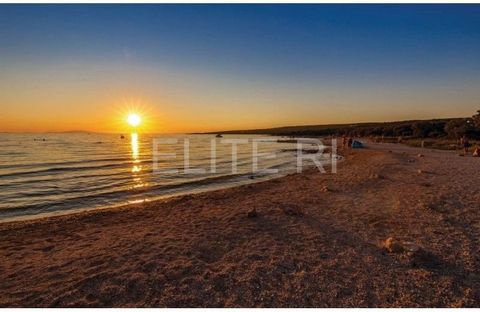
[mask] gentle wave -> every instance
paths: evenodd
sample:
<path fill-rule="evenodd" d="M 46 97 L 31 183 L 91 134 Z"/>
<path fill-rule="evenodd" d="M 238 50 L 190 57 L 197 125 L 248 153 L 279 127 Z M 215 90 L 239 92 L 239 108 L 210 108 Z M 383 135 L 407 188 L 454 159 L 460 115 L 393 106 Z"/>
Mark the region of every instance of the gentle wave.
<path fill-rule="evenodd" d="M 90 199 L 96 199 L 100 198 L 106 201 L 116 198 L 121 195 L 125 195 L 125 191 L 132 194 L 151 193 L 156 193 L 157 195 L 161 195 L 161 191 L 167 191 L 189 187 L 201 186 L 205 187 L 209 184 L 220 184 L 234 180 L 235 181 L 243 177 L 252 178 L 252 173 L 245 173 L 243 174 L 234 174 L 217 176 L 182 182 L 165 185 L 157 185 L 150 187 L 147 191 L 139 189 L 135 189 L 101 192 L 93 194 L 89 194 L 87 193 L 94 190 L 72 191 L 70 193 L 84 193 L 83 195 L 64 198 L 59 201 L 51 201 L 44 203 L 26 205 L 21 207 L 0 207 L 0 212 L 4 213 L 6 211 L 15 214 L 28 212 L 43 213 L 58 209 L 61 206 L 72 207 L 72 203 L 83 201 L 84 202 Z M 40 195 L 42 194 L 28 193 L 19 193 L 19 195 L 30 196 Z M 108 187 L 99 187 L 96 190 L 105 190 L 111 188 L 107 186 Z M 261 177 L 265 175 L 258 174 L 255 178 Z M 48 194 L 52 196 L 56 194 Z"/>
<path fill-rule="evenodd" d="M 18 164 L 0 165 L 0 169 L 6 169 L 27 168 L 31 168 L 41 166 L 59 166 L 72 165 L 88 163 L 101 162 L 108 162 L 127 161 L 131 159 L 128 157 L 123 157 L 121 158 L 115 158 L 95 159 L 91 159 L 75 161 L 56 162 L 46 163 L 36 163 Z"/>

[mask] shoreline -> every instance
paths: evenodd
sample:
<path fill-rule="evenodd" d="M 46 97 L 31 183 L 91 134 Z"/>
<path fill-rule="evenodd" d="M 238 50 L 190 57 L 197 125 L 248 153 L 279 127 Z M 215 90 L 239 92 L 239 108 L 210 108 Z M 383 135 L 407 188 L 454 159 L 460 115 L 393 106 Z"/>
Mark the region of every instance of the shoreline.
<path fill-rule="evenodd" d="M 461 307 L 478 306 L 480 302 L 480 243 L 480 216 L 475 205 L 480 199 L 480 189 L 474 175 L 465 175 L 479 165 L 476 159 L 440 151 L 431 151 L 399 146 L 369 144 L 371 148 L 348 151 L 336 174 L 320 174 L 316 169 L 256 183 L 118 208 L 98 210 L 40 219 L 0 224 L 0 272 L 6 277 L 0 284 L 0 307 L 328 307 Z M 384 244 L 390 237 L 399 248 Z"/>
<path fill-rule="evenodd" d="M 202 194 L 224 190 L 239 188 L 243 186 L 260 183 L 283 178 L 296 173 L 285 173 L 284 175 L 277 177 L 261 177 L 256 180 L 250 181 L 245 180 L 236 185 L 217 186 L 218 188 L 207 189 L 195 191 L 190 190 L 169 195 L 163 195 L 149 199 L 142 200 L 141 202 L 137 202 L 118 204 L 110 206 L 89 208 L 82 208 L 66 210 L 60 210 L 51 212 L 41 213 L 33 215 L 19 216 L 11 217 L 0 220 L 0 225 L 19 222 L 20 223 L 26 222 L 33 223 L 47 219 L 62 217 L 66 217 L 73 215 L 91 214 L 97 212 L 104 212 L 110 210 L 136 209 L 140 206 L 148 205 L 163 204 L 171 200 L 180 199 L 185 196 L 187 196 Z"/>
<path fill-rule="evenodd" d="M 115 204 L 113 205 L 101 207 L 83 208 L 60 210 L 29 215 L 14 216 L 0 219 L 0 226 L 7 223 L 24 222 L 34 222 L 38 220 L 53 218 L 86 213 L 92 213 L 96 211 L 100 211 L 122 209 L 133 209 L 138 208 L 135 206 L 159 204 L 173 199 L 177 199 L 181 197 L 186 196 L 201 194 L 223 190 L 238 188 L 247 185 L 255 184 L 283 178 L 295 174 L 303 174 L 301 173 L 292 172 L 288 173 L 278 174 L 278 176 L 261 176 L 248 180 L 236 181 L 238 182 L 223 185 L 219 185 L 203 189 L 182 191 L 177 193 L 155 196 L 136 202 Z M 309 172 L 314 168 L 308 168 L 303 172 Z M 324 164 L 325 168 L 329 168 L 331 164 Z M 338 159 L 337 164 L 341 163 L 342 159 Z"/>

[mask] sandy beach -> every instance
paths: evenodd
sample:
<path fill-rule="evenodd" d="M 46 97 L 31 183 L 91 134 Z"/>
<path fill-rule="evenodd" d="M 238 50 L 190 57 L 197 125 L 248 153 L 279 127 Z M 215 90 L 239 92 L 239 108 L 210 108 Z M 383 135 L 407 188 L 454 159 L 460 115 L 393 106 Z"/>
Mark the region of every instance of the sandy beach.
<path fill-rule="evenodd" d="M 478 182 L 480 159 L 459 156 L 456 152 L 426 150 L 387 144 L 370 144 L 368 149 L 348 151 L 336 174 L 322 174 L 315 170 L 255 184 L 115 209 L 90 212 L 30 221 L 0 224 L 0 307 L 325 307 L 480 307 L 480 186 Z"/>

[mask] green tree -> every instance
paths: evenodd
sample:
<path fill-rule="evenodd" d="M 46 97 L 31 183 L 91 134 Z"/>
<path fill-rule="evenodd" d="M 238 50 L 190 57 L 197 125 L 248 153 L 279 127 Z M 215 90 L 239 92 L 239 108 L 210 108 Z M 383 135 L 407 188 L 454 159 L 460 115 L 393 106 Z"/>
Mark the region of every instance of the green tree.
<path fill-rule="evenodd" d="M 446 133 L 450 138 L 454 138 L 457 139 L 463 136 L 464 135 L 468 135 L 469 132 L 472 128 L 472 123 L 470 119 L 453 119 L 451 120 L 445 124 L 445 128 L 444 129 Z"/>
<path fill-rule="evenodd" d="M 477 110 L 477 113 L 473 116 L 472 117 L 473 123 L 475 127 L 475 128 L 480 129 L 480 110 Z"/>
<path fill-rule="evenodd" d="M 412 126 L 413 135 L 414 137 L 423 138 L 428 137 L 432 129 L 432 124 L 429 122 L 415 122 Z"/>

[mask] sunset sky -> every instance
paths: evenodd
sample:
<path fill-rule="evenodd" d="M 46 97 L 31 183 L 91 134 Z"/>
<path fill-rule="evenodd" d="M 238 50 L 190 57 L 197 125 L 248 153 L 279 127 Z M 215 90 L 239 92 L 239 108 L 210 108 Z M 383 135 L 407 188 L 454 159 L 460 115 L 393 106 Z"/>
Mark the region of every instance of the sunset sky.
<path fill-rule="evenodd" d="M 0 131 L 57 131 L 78 130 L 120 132 L 124 130 L 126 113 L 133 110 L 142 115 L 146 132 L 184 132 L 273 127 L 277 126 L 471 116 L 480 106 L 480 5 L 94 5 L 0 5 Z"/>

